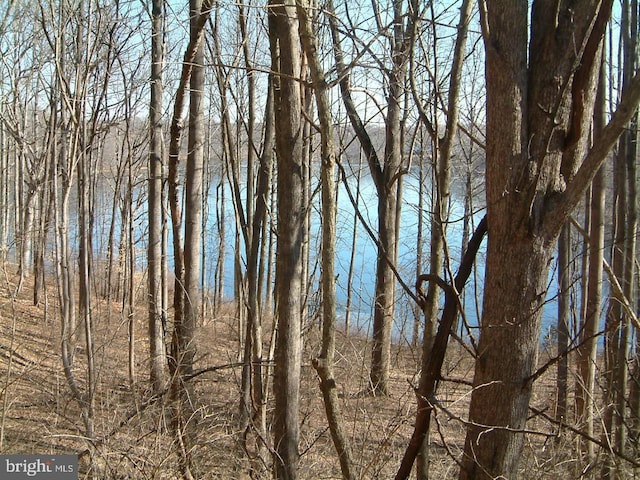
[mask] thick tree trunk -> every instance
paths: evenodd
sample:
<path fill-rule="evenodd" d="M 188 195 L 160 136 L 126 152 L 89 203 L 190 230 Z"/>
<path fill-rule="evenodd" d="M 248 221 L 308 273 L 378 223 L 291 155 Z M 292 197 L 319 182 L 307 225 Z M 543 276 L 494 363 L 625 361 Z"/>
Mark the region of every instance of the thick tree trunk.
<path fill-rule="evenodd" d="M 542 309 L 546 295 L 549 264 L 561 228 L 579 201 L 631 114 L 631 109 L 640 97 L 640 87 L 625 99 L 598 141 L 586 155 L 599 61 L 599 49 L 611 8 L 611 2 L 592 2 L 579 12 L 563 5 L 558 12 L 536 1 L 530 14 L 527 1 L 496 0 L 487 2 L 481 20 L 486 49 L 487 131 L 486 189 L 487 193 L 488 243 L 485 277 L 484 299 L 478 357 L 476 362 L 464 455 L 460 479 L 516 478 L 533 382 L 531 376 L 536 367 Z M 561 49 L 559 43 L 570 37 L 580 49 Z"/>
<path fill-rule="evenodd" d="M 479 357 L 476 364 L 464 457 L 460 479 L 492 478 L 503 475 L 507 478 L 514 478 L 523 442 L 532 384 L 529 380 L 536 367 L 542 305 L 546 295 L 548 267 L 554 247 L 538 235 L 532 235 L 527 231 L 528 226 L 502 233 L 494 224 L 500 218 L 493 220 L 490 215 L 481 338 L 479 342 Z M 526 275 L 514 275 L 513 272 L 526 272 Z"/>
<path fill-rule="evenodd" d="M 378 236 L 379 244 L 376 265 L 372 343 L 372 351 L 370 377 L 370 386 L 372 393 L 377 394 L 387 395 L 389 391 L 389 380 L 391 360 L 391 345 L 395 306 L 395 277 L 390 265 L 392 254 L 396 247 L 396 197 L 394 188 L 385 188 L 378 191 Z"/>

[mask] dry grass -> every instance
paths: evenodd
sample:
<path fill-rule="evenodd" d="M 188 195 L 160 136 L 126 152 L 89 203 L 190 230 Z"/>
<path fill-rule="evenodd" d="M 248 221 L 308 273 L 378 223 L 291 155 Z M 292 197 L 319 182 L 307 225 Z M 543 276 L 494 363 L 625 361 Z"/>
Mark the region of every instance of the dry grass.
<path fill-rule="evenodd" d="M 13 282 L 6 280 L 0 294 L 0 391 L 2 395 L 2 453 L 81 453 L 88 449 L 77 402 L 69 392 L 60 361 L 59 323 L 53 286 L 50 286 L 46 305 L 32 306 L 29 282 L 17 297 L 12 296 Z M 118 302 L 98 301 L 94 310 L 97 334 L 97 363 L 99 370 L 95 425 L 96 435 L 94 469 L 90 473 L 85 456 L 81 462 L 83 475 L 95 478 L 163 479 L 177 478 L 176 458 L 167 417 L 160 402 L 148 404 L 146 326 L 145 306 L 141 292 L 135 317 L 136 327 L 137 384 L 131 389 L 127 372 L 127 326 Z M 415 404 L 412 382 L 417 381 L 419 353 L 406 345 L 394 345 L 391 396 L 373 397 L 357 395 L 367 388 L 367 369 L 370 353 L 368 343 L 360 336 L 339 334 L 335 370 L 345 427 L 350 436 L 360 478 L 392 478 L 412 432 Z M 197 443 L 193 452 L 199 479 L 243 479 L 248 477 L 249 465 L 236 428 L 240 378 L 240 369 L 232 366 L 196 377 L 195 386 L 197 406 Z M 320 335 L 317 326 L 309 326 L 305 331 L 301 393 L 301 478 L 316 479 L 340 478 L 339 467 L 327 427 L 316 375 L 310 361 L 319 350 Z M 431 464 L 434 478 L 456 478 L 456 461 L 464 442 L 464 418 L 469 398 L 469 387 L 462 382 L 446 381 L 440 384 L 438 397 L 443 409 L 439 410 L 433 423 Z M 239 353 L 237 324 L 231 308 L 227 307 L 216 318 L 208 319 L 198 332 L 198 368 L 236 363 Z M 571 446 L 541 436 L 529 435 L 523 461 L 523 478 L 570 478 L 565 475 L 571 465 Z M 445 364 L 445 378 L 470 381 L 473 361 L 459 346 L 453 346 Z M 532 403 L 538 408 L 550 411 L 555 396 L 551 370 L 540 383 Z M 81 388 L 85 387 L 84 351 L 78 346 L 74 371 Z M 551 432 L 551 426 L 539 419 L 533 419 L 528 428 Z M 272 411 L 273 395 L 269 391 L 268 413 Z M 268 478 L 268 473 L 253 473 L 256 478 Z"/>

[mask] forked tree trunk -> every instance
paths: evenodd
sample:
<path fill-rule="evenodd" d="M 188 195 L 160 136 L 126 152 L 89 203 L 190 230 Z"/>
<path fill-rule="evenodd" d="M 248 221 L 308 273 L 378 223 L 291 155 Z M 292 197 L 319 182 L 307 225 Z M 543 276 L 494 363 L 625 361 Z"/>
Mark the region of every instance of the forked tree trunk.
<path fill-rule="evenodd" d="M 168 186 L 172 224 L 174 259 L 174 328 L 171 351 L 172 384 L 171 389 L 174 404 L 173 421 L 182 477 L 188 480 L 193 478 L 192 470 L 191 445 L 187 422 L 191 425 L 194 420 L 191 416 L 193 401 L 187 391 L 186 378 L 192 370 L 195 353 L 194 337 L 195 323 L 198 314 L 200 241 L 201 209 L 203 126 L 201 107 L 203 73 L 201 69 L 191 85 L 195 64 L 202 64 L 201 49 L 204 28 L 210 16 L 212 0 L 192 0 L 190 7 L 190 40 L 185 52 L 180 80 L 176 93 L 170 134 Z M 187 89 L 192 85 L 189 124 L 189 139 L 190 153 L 187 166 L 186 221 L 186 236 L 189 240 L 189 250 L 185 249 L 183 245 L 178 173 Z"/>
<path fill-rule="evenodd" d="M 187 158 L 185 180 L 185 229 L 184 262 L 185 269 L 184 286 L 185 295 L 183 320 L 179 364 L 183 366 L 181 373 L 187 375 L 192 372 L 195 353 L 194 337 L 199 311 L 200 287 L 200 261 L 202 214 L 202 186 L 204 154 L 204 111 L 203 107 L 204 89 L 203 47 L 199 47 L 193 59 L 192 75 L 190 80 Z M 198 23 L 202 12 L 203 0 L 190 0 L 191 36 L 192 41 L 201 34 Z"/>
<path fill-rule="evenodd" d="M 247 331 L 245 337 L 245 345 L 242 376 L 243 379 L 240 410 L 241 420 L 241 426 L 244 430 L 252 423 L 259 436 L 263 438 L 266 433 L 266 410 L 263 359 L 263 342 L 262 325 L 263 313 L 261 307 L 259 281 L 260 252 L 265 243 L 264 226 L 267 221 L 267 202 L 273 159 L 272 153 L 274 140 L 273 117 L 273 92 L 270 85 L 265 110 L 265 134 L 264 147 L 260 157 L 260 164 L 256 192 L 256 203 L 251 225 L 251 240 L 247 246 L 247 265 L 246 269 L 247 281 Z M 263 449 L 261 444 L 260 453 Z"/>
<path fill-rule="evenodd" d="M 391 345 L 395 306 L 395 277 L 393 268 L 397 247 L 397 182 L 402 174 L 403 157 L 401 132 L 403 101 L 408 62 L 419 2 L 411 1 L 407 12 L 402 12 L 402 5 L 398 1 L 393 5 L 394 28 L 388 36 L 394 38 L 391 42 L 391 65 L 387 72 L 388 90 L 385 129 L 385 142 L 384 161 L 381 161 L 352 98 L 349 75 L 346 68 L 333 3 L 329 1 L 328 6 L 329 18 L 336 68 L 341 79 L 340 86 L 343 102 L 353 128 L 369 165 L 378 198 L 377 212 L 378 232 L 374 301 L 372 350 L 370 376 L 370 393 L 384 395 L 388 394 L 391 359 Z"/>
<path fill-rule="evenodd" d="M 640 98 L 640 80 L 634 79 L 600 138 L 587 150 L 601 42 L 611 11 L 612 0 L 585 2 L 579 11 L 562 4 L 558 11 L 548 8 L 546 2 L 534 1 L 531 14 L 528 1 L 488 0 L 481 18 L 486 51 L 487 123 L 487 167 L 486 174 L 488 237 L 483 313 L 465 446 L 460 479 L 516 478 L 537 360 L 542 308 L 546 297 L 548 268 L 562 226 L 581 199 L 591 180 L 632 115 Z M 578 48 L 570 50 L 560 46 L 570 39 Z"/>

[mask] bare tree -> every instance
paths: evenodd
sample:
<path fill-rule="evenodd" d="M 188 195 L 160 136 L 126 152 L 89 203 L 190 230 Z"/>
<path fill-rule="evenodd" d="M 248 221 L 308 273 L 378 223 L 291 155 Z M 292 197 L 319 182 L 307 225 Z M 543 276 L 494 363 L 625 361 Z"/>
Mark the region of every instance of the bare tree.
<path fill-rule="evenodd" d="M 167 380 L 167 363 L 165 337 L 166 313 L 163 309 L 162 224 L 164 215 L 162 202 L 163 160 L 163 131 L 162 112 L 164 47 L 164 0 L 153 0 L 151 15 L 151 93 L 149 118 L 150 128 L 148 215 L 148 307 L 149 311 L 148 326 L 150 353 L 150 378 L 155 393 L 159 394 L 165 389 Z"/>
<path fill-rule="evenodd" d="M 527 1 L 485 0 L 481 5 L 481 22 L 486 49 L 487 133 L 486 184 L 487 188 L 488 244 L 482 322 L 460 479 L 514 477 L 521 452 L 538 353 L 541 313 L 547 287 L 548 265 L 561 228 L 584 194 L 586 189 L 635 110 L 640 96 L 640 79 L 634 78 L 598 141 L 589 149 L 588 144 L 602 39 L 611 11 L 611 1 L 586 2 L 579 11 L 563 4 L 552 10 L 543 2 L 533 1 L 531 13 Z M 570 40 L 576 48 L 563 48 Z"/>
<path fill-rule="evenodd" d="M 183 324 L 177 327 L 183 330 L 178 335 L 180 344 L 180 356 L 177 360 L 183 367 L 183 374 L 187 375 L 191 373 L 195 357 L 194 335 L 199 313 L 200 289 L 200 259 L 202 218 L 202 204 L 203 200 L 202 185 L 204 154 L 204 114 L 203 103 L 205 82 L 203 62 L 204 57 L 202 45 L 194 55 L 190 81 L 187 155 L 185 179 L 185 229 L 184 262 L 185 271 L 184 288 L 185 299 Z M 191 0 L 190 7 L 191 38 L 193 42 L 201 33 L 200 18 L 203 14 L 203 0 Z"/>
<path fill-rule="evenodd" d="M 637 156 L 637 109 L 632 116 L 630 126 L 622 134 L 614 160 L 613 191 L 613 202 L 614 216 L 612 237 L 613 241 L 611 252 L 613 272 L 622 285 L 624 297 L 628 300 L 633 308 L 635 300 L 636 280 L 637 188 L 636 168 Z M 607 405 L 605 411 L 604 427 L 608 436 L 608 441 L 623 455 L 627 449 L 629 352 L 631 329 L 629 314 L 616 297 L 610 300 L 607 315 L 607 329 L 605 345 L 605 364 Z M 622 4 L 621 18 L 622 56 L 622 94 L 629 88 L 638 65 L 637 35 L 638 27 L 638 5 L 636 1 L 625 0 Z M 607 457 L 603 470 L 603 478 L 618 478 L 624 475 L 611 457 Z"/>
<path fill-rule="evenodd" d="M 356 479 L 350 445 L 343 427 L 333 371 L 335 348 L 336 318 L 336 292 L 335 277 L 337 193 L 336 188 L 336 151 L 334 143 L 334 131 L 328 95 L 328 84 L 319 58 L 317 41 L 311 20 L 312 8 L 308 0 L 298 0 L 297 9 L 302 43 L 309 66 L 317 107 L 320 126 L 322 163 L 321 170 L 322 238 L 321 261 L 322 320 L 322 345 L 320 355 L 313 363 L 321 380 L 321 388 L 331 435 L 339 457 L 343 478 L 348 479 Z"/>
<path fill-rule="evenodd" d="M 187 88 L 190 84 L 195 65 L 198 60 L 201 49 L 204 28 L 210 16 L 212 1 L 191 3 L 190 40 L 184 55 L 180 80 L 176 93 L 170 133 L 169 164 L 169 202 L 171 210 L 174 251 L 174 271 L 175 276 L 174 299 L 174 330 L 172 340 L 172 395 L 175 400 L 174 425 L 183 478 L 188 479 L 193 478 L 190 437 L 184 433 L 192 420 L 189 412 L 193 413 L 193 400 L 187 392 L 186 378 L 192 371 L 195 352 L 194 336 L 195 330 L 195 319 L 199 309 L 185 306 L 187 302 L 198 302 L 199 272 L 198 267 L 193 262 L 198 263 L 200 258 L 199 251 L 200 239 L 189 238 L 198 245 L 197 251 L 190 250 L 188 261 L 190 262 L 189 275 L 198 277 L 197 283 L 190 280 L 191 291 L 187 290 L 186 273 L 187 258 L 182 238 L 182 216 L 178 188 L 178 168 L 182 135 Z M 194 177 L 202 173 L 202 159 L 192 158 L 188 162 L 193 164 L 190 166 L 191 180 L 198 184 L 190 186 L 189 193 L 196 197 L 203 182 L 194 181 Z M 189 222 L 195 214 L 196 218 L 189 227 L 191 237 L 201 228 L 200 210 L 189 212 Z M 202 87 L 200 91 L 195 93 L 194 106 L 194 119 L 202 114 L 199 112 Z M 195 137 L 190 140 L 202 150 L 202 135 L 194 131 Z M 195 288 L 197 298 L 190 298 Z M 199 79 L 194 81 L 194 86 L 203 81 Z M 200 203 L 195 209 L 202 208 Z"/>
<path fill-rule="evenodd" d="M 410 1 L 406 13 L 402 8 L 402 2 L 393 2 L 391 14 L 393 28 L 387 32 L 376 16 L 381 35 L 389 39 L 391 64 L 385 71 L 388 85 L 385 126 L 385 144 L 383 156 L 378 153 L 353 101 L 349 73 L 346 66 L 341 41 L 339 27 L 332 2 L 328 4 L 329 16 L 336 66 L 340 79 L 340 88 L 345 109 L 368 163 L 378 196 L 378 229 L 374 305 L 372 356 L 370 374 L 370 390 L 372 394 L 388 394 L 391 356 L 391 338 L 394 315 L 396 279 L 393 270 L 397 249 L 397 227 L 398 223 L 397 182 L 404 173 L 401 128 L 406 76 L 408 68 L 415 22 L 418 10 L 418 2 Z M 374 4 L 374 10 L 378 13 L 378 5 Z"/>
<path fill-rule="evenodd" d="M 431 226 L 429 275 L 442 277 L 443 271 L 449 271 L 445 266 L 446 225 L 449 215 L 452 152 L 457 133 L 459 114 L 458 108 L 464 60 L 466 56 L 466 45 L 471 15 L 474 4 L 474 0 L 466 0 L 461 4 L 457 35 L 455 41 L 453 58 L 451 68 L 446 109 L 447 114 L 445 129 L 441 138 L 437 121 L 430 118 L 416 93 L 414 75 L 411 75 L 414 97 L 416 97 L 421 120 L 432 137 L 435 186 L 435 195 Z M 434 282 L 430 282 L 422 310 L 425 322 L 423 337 L 421 368 L 421 388 L 425 388 L 429 380 L 427 375 L 436 327 L 439 307 L 438 303 L 438 285 Z M 417 479 L 428 479 L 428 432 L 426 432 L 417 467 Z"/>
<path fill-rule="evenodd" d="M 274 437 L 274 468 L 276 478 L 293 480 L 298 477 L 299 401 L 301 354 L 302 239 L 306 206 L 303 202 L 302 130 L 300 82 L 301 71 L 298 27 L 294 0 L 286 0 L 285 2 L 269 1 L 269 33 L 272 67 L 274 75 L 275 134 L 278 176 L 277 181 L 277 205 L 276 302 L 277 330 L 274 375 L 275 406 L 273 427 Z"/>
<path fill-rule="evenodd" d="M 589 210 L 588 277 L 584 280 L 587 284 L 584 314 L 580 331 L 580 345 L 578 349 L 578 374 L 576 398 L 576 410 L 577 424 L 590 436 L 594 437 L 594 428 L 595 388 L 597 365 L 597 335 L 601 314 L 605 223 L 605 195 L 604 172 L 602 166 L 595 175 L 591 187 L 591 193 L 588 206 Z M 601 70 L 598 88 L 598 95 L 594 109 L 594 136 L 597 141 L 605 122 L 604 74 Z M 594 458 L 594 446 L 590 441 L 582 444 L 587 463 L 592 462 Z"/>

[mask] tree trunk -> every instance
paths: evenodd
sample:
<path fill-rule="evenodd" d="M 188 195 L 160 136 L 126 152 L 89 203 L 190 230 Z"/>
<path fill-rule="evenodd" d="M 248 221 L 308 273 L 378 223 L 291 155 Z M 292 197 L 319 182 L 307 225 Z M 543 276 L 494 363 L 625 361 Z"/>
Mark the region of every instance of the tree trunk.
<path fill-rule="evenodd" d="M 474 4 L 474 0 L 465 0 L 461 7 L 449 85 L 448 112 L 444 135 L 442 139 L 438 136 L 437 119 L 432 123 L 427 119 L 424 109 L 420 108 L 421 118 L 427 128 L 433 133 L 432 139 L 434 144 L 435 186 L 435 199 L 431 221 L 430 261 L 429 273 L 433 276 L 441 276 L 444 269 L 445 255 L 446 226 L 449 216 L 452 147 L 457 133 L 459 96 L 463 65 L 465 57 L 467 36 L 472 9 Z M 436 327 L 439 307 L 438 296 L 438 287 L 434 281 L 429 284 L 423 312 L 425 323 L 423 338 L 420 383 L 428 382 L 427 374 Z M 428 466 L 428 455 L 429 433 L 427 431 L 418 459 L 416 476 L 420 480 L 429 479 Z"/>
<path fill-rule="evenodd" d="M 192 0 L 190 4 L 190 40 L 185 52 L 180 80 L 176 93 L 170 135 L 168 186 L 171 213 L 174 250 L 174 330 L 172 340 L 172 395 L 174 402 L 173 424 L 175 431 L 182 477 L 188 480 L 193 478 L 191 453 L 192 439 L 187 427 L 192 431 L 194 419 L 190 415 L 193 411 L 193 399 L 187 390 L 185 379 L 192 371 L 195 354 L 194 333 L 198 309 L 200 277 L 199 273 L 202 188 L 203 123 L 202 116 L 203 73 L 201 65 L 202 61 L 201 45 L 205 26 L 210 16 L 212 0 Z M 178 186 L 178 172 L 187 86 L 190 86 L 189 148 L 187 163 L 185 237 L 188 248 L 184 247 L 182 239 L 182 219 Z M 195 78 L 191 84 L 193 74 Z"/>
<path fill-rule="evenodd" d="M 485 284 L 484 305 L 481 334 L 479 344 L 479 357 L 476 363 L 473 389 L 461 479 L 492 478 L 503 474 L 507 478 L 514 478 L 524 435 L 520 432 L 525 428 L 532 385 L 528 379 L 536 368 L 541 309 L 547 286 L 548 264 L 553 253 L 553 247 L 546 244 L 540 236 L 530 236 L 526 227 L 514 231 L 509 229 L 499 236 L 499 225 L 493 224 L 490 215 Z M 514 270 L 527 272 L 527 275 L 512 275 Z M 486 429 L 489 425 L 497 428 Z"/>
<path fill-rule="evenodd" d="M 123 313 L 126 313 L 126 321 L 128 328 L 128 368 L 130 388 L 133 392 L 136 382 L 136 363 L 135 346 L 136 342 L 135 327 L 135 250 L 134 209 L 134 187 L 132 167 L 133 159 L 130 153 L 127 162 L 128 181 L 127 184 L 127 193 L 125 197 L 127 213 L 127 222 L 122 226 L 127 228 L 127 250 L 126 287 L 125 294 L 127 301 L 127 306 L 126 311 L 123 307 Z"/>
<path fill-rule="evenodd" d="M 346 286 L 347 296 L 345 310 L 345 332 L 348 336 L 350 332 L 353 300 L 354 295 L 353 288 L 353 281 L 355 270 L 355 259 L 357 250 L 358 236 L 358 218 L 357 211 L 359 208 L 362 170 L 362 152 L 360 152 L 358 159 L 356 182 L 355 200 L 352 228 L 351 247 L 347 280 L 347 288 Z M 357 320 L 360 315 L 356 315 Z"/>
<path fill-rule="evenodd" d="M 433 344 L 432 352 L 425 368 L 425 372 L 421 376 L 421 381 L 416 393 L 418 404 L 414 431 L 406 449 L 395 479 L 402 480 L 409 478 L 416 456 L 423 451 L 425 441 L 430 428 L 431 413 L 434 408 L 434 400 L 438 383 L 442 378 L 442 370 L 449 338 L 459 313 L 460 295 L 471 272 L 481 243 L 487 232 L 487 221 L 486 216 L 480 223 L 469 242 L 468 247 L 463 254 L 458 271 L 452 285 L 440 277 L 427 274 L 419 276 L 416 281 L 416 288 L 421 307 L 426 306 L 426 298 L 422 290 L 422 283 L 426 281 L 435 283 L 445 291 L 445 302 L 441 320 Z"/>
<path fill-rule="evenodd" d="M 396 218 L 396 198 L 394 189 L 384 189 L 378 192 L 378 233 L 380 245 L 376 261 L 376 274 L 374 298 L 374 308 L 372 342 L 372 352 L 370 376 L 370 387 L 373 394 L 387 395 L 389 391 L 389 379 L 391 360 L 391 337 L 394 318 L 395 304 L 395 277 L 389 265 L 391 252 L 395 251 L 396 245 L 396 230 L 395 226 Z"/>
<path fill-rule="evenodd" d="M 151 38 L 152 44 L 150 118 L 150 143 L 149 164 L 148 223 L 149 233 L 147 257 L 148 261 L 148 326 L 150 357 L 150 380 L 155 394 L 161 393 L 167 385 L 167 363 L 165 341 L 165 328 L 166 320 L 163 308 L 162 229 L 163 210 L 162 199 L 163 164 L 163 141 L 162 112 L 164 45 L 164 0 L 153 0 L 152 9 L 152 29 Z"/>
<path fill-rule="evenodd" d="M 85 89 L 88 88 L 86 74 L 82 67 L 85 61 L 90 61 L 85 56 L 86 43 L 85 30 L 91 27 L 90 13 L 80 10 L 80 17 L 84 22 L 78 25 L 76 32 L 76 83 L 76 90 L 72 99 L 75 107 L 73 114 L 75 119 L 73 137 L 77 174 L 78 230 L 79 237 L 78 244 L 78 273 L 79 281 L 78 296 L 79 314 L 82 319 L 82 323 L 87 361 L 87 384 L 85 398 L 88 413 L 87 436 L 91 438 L 93 434 L 93 424 L 95 405 L 95 390 L 97 383 L 94 355 L 94 329 L 92 287 L 93 247 L 91 221 L 92 213 L 90 195 L 89 165 L 91 156 L 85 149 L 88 142 L 86 112 L 84 107 L 86 100 Z M 79 8 L 84 9 L 84 1 Z"/>
<path fill-rule="evenodd" d="M 426 191 L 425 186 L 426 180 L 425 175 L 426 165 L 426 159 L 422 152 L 419 156 L 418 191 L 418 215 L 416 231 L 416 279 L 423 273 L 422 266 L 424 254 L 424 247 L 425 201 Z M 413 313 L 414 317 L 412 337 L 412 347 L 416 348 L 420 344 L 419 337 L 422 328 L 423 315 L 420 306 L 416 304 L 413 307 Z M 419 132 L 420 138 L 420 152 L 426 150 L 423 128 Z M 424 329 L 423 334 L 424 339 Z"/>
<path fill-rule="evenodd" d="M 587 289 L 587 294 L 584 323 L 581 329 L 580 344 L 578 351 L 578 372 L 579 383 L 576 395 L 576 414 L 578 425 L 582 425 L 586 434 L 594 436 L 594 412 L 595 386 L 597 366 L 597 336 L 601 313 L 603 270 L 605 203 L 604 172 L 601 168 L 593 179 L 590 208 L 591 212 Z M 586 463 L 590 463 L 594 457 L 593 444 L 589 442 L 583 450 L 586 455 Z"/>
<path fill-rule="evenodd" d="M 604 248 L 605 206 L 604 170 L 600 168 L 592 181 L 590 201 L 588 206 L 590 213 L 587 269 L 588 273 L 583 322 L 581 326 L 580 345 L 577 352 L 578 374 L 576 397 L 576 414 L 577 424 L 584 430 L 587 435 L 594 436 L 594 411 L 595 387 L 597 364 L 597 335 L 601 314 Z M 604 72 L 601 70 L 596 103 L 594 110 L 594 138 L 597 140 L 603 128 L 605 119 Z M 581 445 L 582 454 L 587 456 L 582 463 L 587 465 L 594 460 L 594 446 L 590 441 Z"/>
<path fill-rule="evenodd" d="M 298 27 L 296 19 L 295 2 L 287 0 L 283 3 L 270 1 L 269 8 L 269 33 L 274 81 L 274 93 L 276 136 L 276 149 L 278 170 L 277 207 L 276 299 L 277 333 L 275 352 L 274 384 L 275 396 L 274 427 L 274 466 L 276 478 L 292 480 L 298 477 L 299 450 L 299 391 L 301 360 L 301 297 L 303 292 L 302 279 L 302 240 L 306 207 L 302 201 L 304 184 L 302 158 L 303 141 L 302 137 L 300 77 L 301 72 Z"/>
<path fill-rule="evenodd" d="M 487 1 L 481 20 L 486 51 L 487 125 L 487 190 L 488 244 L 485 277 L 484 306 L 465 446 L 460 479 L 516 478 L 537 359 L 542 308 L 546 297 L 548 271 L 554 244 L 563 225 L 577 204 L 634 110 L 640 96 L 640 82 L 636 79 L 598 141 L 587 151 L 602 37 L 611 12 L 611 2 L 591 2 L 578 12 L 563 5 L 558 12 L 534 0 L 531 16 L 526 1 Z M 580 49 L 561 48 L 559 44 L 571 38 Z"/>
<path fill-rule="evenodd" d="M 218 252 L 215 269 L 214 292 L 214 315 L 218 312 L 223 300 L 225 284 L 225 274 L 224 270 L 227 245 L 226 238 L 227 234 L 226 221 L 226 189 L 224 179 L 227 166 L 225 161 L 223 163 L 220 181 L 216 188 L 216 207 L 218 243 Z"/>
<path fill-rule="evenodd" d="M 558 242 L 558 309 L 557 332 L 557 347 L 558 363 L 556 381 L 557 394 L 555 418 L 560 422 L 566 421 L 568 402 L 568 360 L 567 351 L 569 347 L 570 317 L 571 273 L 571 265 L 569 256 L 571 251 L 571 230 L 569 224 L 565 224 L 562 229 Z"/>
<path fill-rule="evenodd" d="M 404 14 L 401 10 L 402 5 L 398 2 L 394 3 L 394 29 L 390 32 L 380 32 L 391 39 L 391 65 L 387 71 L 388 90 L 385 129 L 385 142 L 384 163 L 380 159 L 351 96 L 350 78 L 347 72 L 339 36 L 339 29 L 336 19 L 332 2 L 329 2 L 328 7 L 336 68 L 341 79 L 340 85 L 343 102 L 353 128 L 368 162 L 378 196 L 378 238 L 375 281 L 372 350 L 370 377 L 370 393 L 384 395 L 388 394 L 391 357 L 391 345 L 395 306 L 395 279 L 393 268 L 397 245 L 397 181 L 403 173 L 402 168 L 403 157 L 401 132 L 403 101 L 411 40 L 414 33 L 414 23 L 417 16 L 417 2 L 411 2 L 410 10 L 405 25 L 403 21 Z"/>
<path fill-rule="evenodd" d="M 617 220 L 623 222 L 621 230 L 622 252 L 624 268 L 621 276 L 624 294 L 635 310 L 636 270 L 637 199 L 636 172 L 638 130 L 637 109 L 627 130 L 621 136 L 619 154 L 624 174 L 621 179 L 624 183 L 623 194 L 625 195 L 624 206 L 625 211 Z M 629 316 L 625 309 L 621 318 L 617 356 L 615 363 L 615 404 L 616 422 L 615 435 L 613 443 L 618 451 L 624 454 L 627 449 L 627 433 L 629 422 L 627 411 L 629 397 L 628 393 L 629 355 L 631 328 Z M 627 89 L 637 67 L 638 59 L 637 37 L 638 25 L 638 1 L 624 0 L 622 8 L 623 54 L 624 58 L 623 73 L 623 91 Z M 624 472 L 616 465 L 616 478 L 622 478 Z"/>
<path fill-rule="evenodd" d="M 626 331 L 625 325 L 626 320 L 624 310 L 617 298 L 611 297 L 608 306 L 606 318 L 605 351 L 605 371 L 604 394 L 605 402 L 603 428 L 603 438 L 613 446 L 615 442 L 616 432 L 621 426 L 621 412 L 617 410 L 619 398 L 623 393 L 620 389 L 621 369 L 626 370 L 626 365 L 617 364 L 622 353 L 623 345 L 623 336 Z M 611 234 L 613 241 L 611 249 L 611 259 L 613 273 L 623 287 L 625 282 L 625 261 L 626 211 L 627 191 L 625 163 L 623 154 L 619 151 L 614 160 L 613 198 L 614 217 Z M 616 467 L 612 458 L 606 458 L 602 471 L 602 477 L 608 479 L 615 478 Z"/>
<path fill-rule="evenodd" d="M 182 342 L 180 350 L 181 356 L 179 362 L 183 367 L 182 373 L 188 375 L 192 372 L 195 353 L 194 337 L 199 311 L 200 287 L 200 262 L 202 211 L 202 185 L 204 154 L 204 111 L 203 107 L 204 85 L 203 49 L 200 47 L 194 57 L 190 82 L 188 136 L 188 152 L 186 165 L 185 186 L 185 233 L 184 256 L 185 277 L 184 282 L 185 298 Z M 192 42 L 200 33 L 198 26 L 198 20 L 202 14 L 202 0 L 190 0 L 191 36 Z"/>
<path fill-rule="evenodd" d="M 311 7 L 308 1 L 298 0 L 297 7 L 302 43 L 309 66 L 315 94 L 320 126 L 322 163 L 321 168 L 322 240 L 321 258 L 322 324 L 322 344 L 320 356 L 314 360 L 313 364 L 319 375 L 326 413 L 331 434 L 340 462 L 343 479 L 356 479 L 349 441 L 344 432 L 333 370 L 335 347 L 336 319 L 336 296 L 335 273 L 337 199 L 335 168 L 336 164 L 336 150 L 334 144 L 334 134 L 331 111 L 328 95 L 328 86 L 318 53 L 318 48 L 310 17 Z"/>

